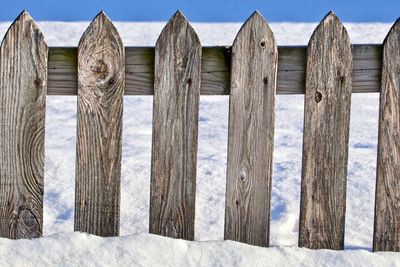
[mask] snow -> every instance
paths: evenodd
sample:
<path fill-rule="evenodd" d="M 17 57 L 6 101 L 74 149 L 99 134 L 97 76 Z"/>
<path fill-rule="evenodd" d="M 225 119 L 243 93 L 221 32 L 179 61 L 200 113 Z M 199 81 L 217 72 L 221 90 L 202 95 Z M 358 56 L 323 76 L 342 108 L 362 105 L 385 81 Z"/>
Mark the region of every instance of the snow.
<path fill-rule="evenodd" d="M 202 96 L 200 102 L 198 169 L 196 204 L 195 242 L 164 238 L 148 234 L 152 106 L 152 96 L 128 96 L 124 99 L 122 174 L 121 219 L 121 237 L 107 239 L 73 232 L 76 129 L 76 97 L 58 96 L 47 96 L 45 154 L 44 238 L 14 241 L 0 239 L 0 264 L 21 265 L 125 265 L 202 265 L 246 265 L 297 266 L 301 265 L 334 266 L 400 266 L 400 253 L 371 253 L 374 209 L 376 151 L 377 147 L 378 93 L 370 94 L 353 94 L 352 101 L 347 192 L 345 251 L 338 252 L 325 250 L 315 251 L 297 247 L 299 209 L 304 97 L 300 95 L 285 96 L 279 95 L 276 102 L 276 120 L 271 219 L 271 248 L 258 248 L 230 241 L 223 241 L 227 137 L 228 115 L 228 96 Z M 76 46 L 89 22 L 38 22 L 49 46 Z M 141 23 L 114 22 L 126 46 L 153 46 L 165 22 Z M 241 23 L 193 23 L 203 45 L 231 45 Z M 306 45 L 317 23 L 270 23 L 279 45 Z M 383 23 L 345 23 L 353 43 L 381 43 L 392 25 Z M 0 23 L 0 39 L 4 34 L 11 23 Z"/>
<path fill-rule="evenodd" d="M 154 46 L 155 42 L 166 22 L 147 22 L 143 23 L 137 22 L 113 22 L 118 30 L 125 46 Z M 77 46 L 79 39 L 90 22 L 36 22 L 44 34 L 46 42 L 50 46 Z M 236 35 L 242 24 L 240 23 L 191 23 L 200 37 L 202 45 L 206 46 L 225 45 L 231 45 Z M 313 31 L 318 23 L 293 23 L 289 22 L 277 23 L 272 23 L 268 23 L 273 31 L 279 45 L 306 45 Z M 349 23 L 343 22 L 350 36 L 352 43 L 381 43 L 392 25 L 389 23 Z M 2 39 L 11 22 L 0 22 L 0 38 Z"/>
<path fill-rule="evenodd" d="M 114 238 L 103 238 L 82 233 L 60 233 L 34 240 L 21 240 L 13 241 L 5 239 L 0 239 L 0 265 L 28 266 L 161 266 L 286 266 L 400 266 L 398 253 L 390 252 L 373 253 L 365 250 L 352 250 L 340 251 L 322 250 L 318 251 L 294 247 L 280 247 L 262 248 L 231 241 L 192 242 L 167 238 L 149 234 L 140 234 Z"/>

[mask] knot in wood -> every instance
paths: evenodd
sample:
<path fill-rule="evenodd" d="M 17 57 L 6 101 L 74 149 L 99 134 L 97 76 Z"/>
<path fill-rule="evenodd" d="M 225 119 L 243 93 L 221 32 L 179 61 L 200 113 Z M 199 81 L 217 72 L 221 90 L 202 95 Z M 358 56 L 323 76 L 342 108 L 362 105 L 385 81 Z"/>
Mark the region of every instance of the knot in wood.
<path fill-rule="evenodd" d="M 116 80 L 114 79 L 116 78 L 111 78 L 109 81 L 110 86 L 111 85 L 114 84 Z"/>
<path fill-rule="evenodd" d="M 265 48 L 266 44 L 264 40 L 260 42 L 260 47 Z"/>
<path fill-rule="evenodd" d="M 338 77 L 337 75 L 337 79 L 342 82 L 343 80 L 344 82 L 345 77 L 343 75 L 339 75 Z"/>
<path fill-rule="evenodd" d="M 19 211 L 18 219 L 17 223 L 16 232 L 15 234 L 16 238 L 35 238 L 40 236 L 40 225 L 35 216 L 30 209 L 24 208 L 23 209 Z"/>
<path fill-rule="evenodd" d="M 180 58 L 177 62 L 177 65 L 178 71 L 184 71 L 185 69 L 184 63 Z"/>
<path fill-rule="evenodd" d="M 92 73 L 91 77 L 97 81 L 98 82 L 102 80 L 106 79 L 109 73 L 109 69 L 106 63 L 101 59 L 96 59 L 90 67 L 90 69 Z"/>
<path fill-rule="evenodd" d="M 315 94 L 315 99 L 316 103 L 319 103 L 322 99 L 322 95 L 318 90 Z"/>
<path fill-rule="evenodd" d="M 166 223 L 165 228 L 165 230 L 166 236 L 174 238 L 178 238 L 179 236 L 179 232 L 177 228 L 176 227 L 176 222 L 174 220 L 170 220 Z"/>
<path fill-rule="evenodd" d="M 37 89 L 42 83 L 41 79 L 39 78 L 38 78 L 34 80 L 34 84 Z"/>
<path fill-rule="evenodd" d="M 239 173 L 239 180 L 243 182 L 244 181 L 247 179 L 247 175 L 246 171 L 242 169 Z"/>

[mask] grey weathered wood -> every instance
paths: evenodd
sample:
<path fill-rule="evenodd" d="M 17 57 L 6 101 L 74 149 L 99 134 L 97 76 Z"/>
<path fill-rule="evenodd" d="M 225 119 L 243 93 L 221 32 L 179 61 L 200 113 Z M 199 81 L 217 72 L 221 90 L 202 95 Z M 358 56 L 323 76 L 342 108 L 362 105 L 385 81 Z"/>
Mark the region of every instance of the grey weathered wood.
<path fill-rule="evenodd" d="M 116 28 L 105 14 L 101 12 L 96 17 L 82 36 L 78 48 L 78 98 L 77 121 L 77 149 L 76 172 L 75 230 L 103 236 L 115 236 L 119 234 L 120 198 L 121 150 L 122 120 L 124 83 L 125 79 L 124 48 Z"/>
<path fill-rule="evenodd" d="M 344 27 L 336 16 L 331 11 L 317 27 L 310 40 L 308 50 L 306 84 L 303 151 L 301 195 L 299 239 L 299 246 L 317 249 L 343 249 L 345 216 L 348 148 L 350 111 L 352 57 L 351 44 L 347 33 Z"/>
<path fill-rule="evenodd" d="M 400 67 L 400 19 L 398 19 L 390 31 L 384 42 L 383 55 L 382 82 L 380 100 L 379 132 L 378 145 L 377 174 L 375 208 L 375 222 L 373 247 L 374 251 L 400 251 L 400 147 L 400 77 L 399 73 Z"/>
<path fill-rule="evenodd" d="M 278 53 L 276 43 L 272 32 L 265 20 L 259 13 L 255 12 L 241 28 L 233 44 L 232 53 L 231 89 L 229 111 L 228 153 L 226 195 L 225 224 L 225 234 L 223 238 L 260 246 L 269 246 L 270 209 L 273 147 L 274 139 L 274 114 L 277 69 Z"/>
<path fill-rule="evenodd" d="M 195 197 L 196 177 L 196 162 L 198 130 L 198 114 L 200 91 L 201 54 L 201 45 L 197 35 L 181 12 L 177 12 L 164 28 L 156 43 L 153 118 L 153 133 L 151 179 L 150 208 L 150 233 L 158 234 L 170 237 L 194 240 Z"/>
<path fill-rule="evenodd" d="M 41 236 L 43 229 L 43 194 L 45 107 L 47 80 L 47 61 L 48 49 L 42 34 L 28 13 L 23 11 L 10 27 L 4 38 L 1 46 L 0 65 L 0 104 L 1 108 L 0 117 L 0 218 L 0 237 L 13 238 L 32 238 Z"/>
<path fill-rule="evenodd" d="M 229 95 L 230 71 L 230 47 L 203 47 L 201 82 L 201 95 Z M 146 47 L 126 47 L 126 84 L 125 95 L 153 95 L 154 73 L 154 48 Z M 354 58 L 352 78 L 353 93 L 362 93 L 379 92 L 380 88 L 381 58 L 382 49 L 380 45 L 353 45 L 353 60 Z M 49 70 L 48 95 L 77 95 L 77 48 L 50 48 L 49 57 Z M 306 54 L 307 48 L 302 46 L 278 47 L 279 60 L 278 65 L 277 94 L 304 94 L 306 59 Z"/>

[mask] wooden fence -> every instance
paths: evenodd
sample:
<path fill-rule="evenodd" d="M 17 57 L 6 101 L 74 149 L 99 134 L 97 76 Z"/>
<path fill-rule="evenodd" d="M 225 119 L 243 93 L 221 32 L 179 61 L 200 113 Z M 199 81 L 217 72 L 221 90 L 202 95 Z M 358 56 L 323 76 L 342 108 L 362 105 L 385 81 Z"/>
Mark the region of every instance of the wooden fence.
<path fill-rule="evenodd" d="M 196 33 L 182 14 L 178 11 L 164 28 L 154 48 L 124 47 L 116 29 L 104 13 L 98 14 L 83 35 L 77 48 L 48 48 L 41 33 L 27 12 L 23 12 L 10 27 L 1 45 L 0 66 L 0 236 L 14 239 L 40 237 L 43 229 L 43 199 L 45 108 L 46 95 L 78 95 L 75 230 L 103 236 L 115 236 L 119 234 L 122 108 L 124 95 L 154 95 L 150 211 L 150 232 L 176 238 L 194 239 L 196 168 L 199 100 L 200 94 L 230 95 L 227 180 L 225 219 L 225 238 L 260 246 L 269 246 L 269 232 L 274 122 L 275 94 L 305 94 L 303 153 L 299 237 L 299 246 L 312 248 L 343 249 L 349 131 L 350 103 L 352 92 L 381 92 L 380 108 L 374 238 L 373 249 L 381 251 L 400 251 L 400 20 L 396 22 L 382 45 L 351 45 L 347 32 L 337 17 L 330 11 L 315 30 L 307 47 L 277 47 L 273 33 L 261 15 L 256 12 L 244 23 L 231 47 L 202 47 Z"/>

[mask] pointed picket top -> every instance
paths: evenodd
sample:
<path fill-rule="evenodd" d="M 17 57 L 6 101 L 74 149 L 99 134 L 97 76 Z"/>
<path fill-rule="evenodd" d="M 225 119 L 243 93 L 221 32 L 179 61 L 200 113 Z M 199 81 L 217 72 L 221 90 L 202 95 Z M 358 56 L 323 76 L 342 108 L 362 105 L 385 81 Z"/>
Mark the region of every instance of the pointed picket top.
<path fill-rule="evenodd" d="M 25 10 L 23 10 L 17 17 L 14 22 L 17 21 L 26 21 L 33 20 L 29 13 L 30 12 L 28 12 Z"/>
<path fill-rule="evenodd" d="M 120 80 L 120 76 L 117 77 L 113 75 L 120 73 L 121 68 L 125 69 L 121 64 L 123 63 L 125 58 L 124 53 L 124 47 L 119 34 L 112 22 L 102 10 L 96 16 L 85 31 L 80 39 L 78 47 L 78 68 L 80 72 L 78 75 L 78 79 L 85 84 L 90 83 L 97 84 L 114 84 L 108 82 Z"/>
<path fill-rule="evenodd" d="M 176 20 L 183 20 L 187 22 L 187 20 L 183 13 L 179 10 L 177 10 L 173 16 L 171 18 L 169 22 Z"/>
<path fill-rule="evenodd" d="M 333 21 L 332 20 L 338 23 L 342 24 L 340 20 L 336 14 L 332 11 L 332 10 L 328 12 L 321 21 L 319 25 L 318 26 L 329 21 Z"/>
<path fill-rule="evenodd" d="M 78 46 L 86 39 L 87 35 L 94 34 L 91 32 L 96 31 L 104 31 L 104 33 L 108 33 L 116 36 L 116 41 L 118 41 L 122 46 L 122 42 L 121 40 L 118 32 L 111 20 L 106 14 L 104 11 L 100 11 L 95 17 L 89 25 L 88 27 L 83 34 L 79 42 Z"/>
<path fill-rule="evenodd" d="M 158 38 L 156 42 L 156 47 L 160 45 L 160 43 L 165 43 L 167 38 L 171 37 L 171 35 L 177 35 L 178 33 L 182 33 L 187 32 L 188 36 L 189 39 L 196 45 L 201 45 L 199 38 L 193 27 L 190 24 L 184 15 L 179 9 L 171 18 L 163 29 Z"/>
<path fill-rule="evenodd" d="M 400 31 L 400 16 L 392 26 L 388 33 L 383 42 L 383 46 L 385 47 L 385 46 L 394 42 L 397 43 L 399 43 Z"/>
<path fill-rule="evenodd" d="M 44 46 L 45 49 L 48 49 L 42 33 L 30 15 L 26 10 L 23 10 L 17 17 L 10 26 L 7 31 L 2 41 L 2 47 L 4 42 L 9 38 L 11 32 L 24 32 L 27 30 L 30 30 L 30 32 L 26 32 L 28 36 L 32 36 L 36 34 L 35 38 L 37 39 L 37 43 Z M 24 28 L 23 26 L 27 24 L 31 26 L 27 27 Z"/>
<path fill-rule="evenodd" d="M 340 39 L 344 38 L 343 41 L 346 42 L 350 43 L 350 39 L 346 29 L 340 20 L 337 16 L 333 11 L 329 11 L 321 21 L 314 31 L 310 39 L 309 44 L 315 40 L 321 33 L 328 32 L 339 32 L 337 31 L 343 32 L 343 33 Z"/>
<path fill-rule="evenodd" d="M 14 27 L 16 23 L 24 23 L 32 21 L 33 23 L 33 20 L 29 13 L 25 10 L 23 10 L 17 17 L 13 22 L 9 28 L 9 29 Z"/>
<path fill-rule="evenodd" d="M 237 41 L 244 38 L 241 37 L 244 35 L 248 35 L 249 32 L 253 29 L 257 29 L 264 33 L 269 41 L 270 42 L 261 41 L 259 45 L 262 47 L 264 47 L 269 44 L 270 44 L 275 47 L 277 46 L 275 40 L 274 35 L 270 27 L 265 19 L 261 14 L 260 12 L 256 10 L 253 13 L 244 23 L 240 29 L 233 43 L 233 47 L 234 47 Z"/>

